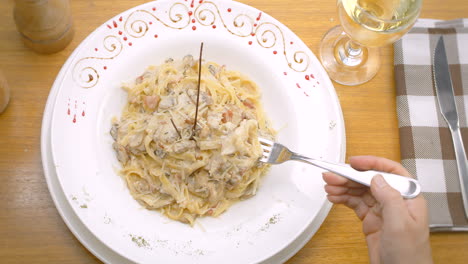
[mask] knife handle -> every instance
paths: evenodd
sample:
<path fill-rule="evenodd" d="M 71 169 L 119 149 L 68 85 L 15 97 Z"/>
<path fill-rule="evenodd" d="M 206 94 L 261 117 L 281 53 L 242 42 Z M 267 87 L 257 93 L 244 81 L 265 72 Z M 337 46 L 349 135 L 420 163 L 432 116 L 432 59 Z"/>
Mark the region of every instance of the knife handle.
<path fill-rule="evenodd" d="M 461 135 L 460 130 L 458 127 L 451 129 L 455 152 L 459 178 L 460 182 L 461 191 L 464 208 L 465 216 L 468 220 L 468 165 L 466 153 L 464 148 L 463 141 Z"/>

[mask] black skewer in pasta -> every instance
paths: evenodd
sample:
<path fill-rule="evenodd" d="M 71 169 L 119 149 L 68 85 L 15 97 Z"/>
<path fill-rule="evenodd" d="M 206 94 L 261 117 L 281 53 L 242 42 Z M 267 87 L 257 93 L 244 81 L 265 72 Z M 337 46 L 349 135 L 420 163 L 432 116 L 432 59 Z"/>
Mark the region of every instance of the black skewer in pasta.
<path fill-rule="evenodd" d="M 195 132 L 196 130 L 198 113 L 199 103 L 200 90 L 201 80 L 202 61 L 203 46 L 203 42 L 202 42 L 200 47 L 199 66 L 198 81 L 197 94 L 196 107 L 194 125 L 192 131 L 192 137 L 190 138 L 194 139 Z"/>
<path fill-rule="evenodd" d="M 182 136 L 175 124 L 172 118 L 170 120 L 172 124 L 180 139 L 182 139 Z"/>

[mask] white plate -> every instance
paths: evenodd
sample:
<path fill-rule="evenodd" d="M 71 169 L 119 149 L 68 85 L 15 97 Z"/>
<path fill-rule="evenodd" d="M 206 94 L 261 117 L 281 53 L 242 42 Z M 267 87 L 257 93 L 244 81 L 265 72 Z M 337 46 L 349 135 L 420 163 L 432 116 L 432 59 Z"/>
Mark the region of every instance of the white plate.
<path fill-rule="evenodd" d="M 202 218 L 194 228 L 167 219 L 158 213 L 142 209 L 132 198 L 115 170 L 119 166 L 111 147 L 112 140 L 109 135 L 111 117 L 119 114 L 125 101 L 125 94 L 119 87 L 121 82 L 137 76 L 150 64 L 158 64 L 168 57 L 178 58 L 190 53 L 195 54 L 201 41 L 205 42 L 204 58 L 246 73 L 262 88 L 264 105 L 276 128 L 282 128 L 278 139 L 299 152 L 333 161 L 341 161 L 344 150 L 344 128 L 340 107 L 332 85 L 316 58 L 301 40 L 277 21 L 260 11 L 236 2 L 218 1 L 190 2 L 157 1 L 128 10 L 105 23 L 84 41 L 75 55 L 70 58 L 62 79 L 56 82 L 58 93 L 53 112 L 51 141 L 53 158 L 58 179 L 71 206 L 84 225 L 104 244 L 116 252 L 135 262 L 172 262 L 213 263 L 221 259 L 227 263 L 251 263 L 264 261 L 276 257 L 313 233 L 323 220 L 321 214 L 328 211 L 320 170 L 293 162 L 274 167 L 264 180 L 257 195 L 251 199 L 238 203 L 218 218 Z"/>
<path fill-rule="evenodd" d="M 43 116 L 41 131 L 41 159 L 45 177 L 50 194 L 59 213 L 70 230 L 84 246 L 98 258 L 106 263 L 118 263 L 122 264 L 133 263 L 119 255 L 103 244 L 86 228 L 74 212 L 61 188 L 56 175 L 54 163 L 53 163 L 50 143 L 51 139 L 50 135 L 53 106 L 59 89 L 57 84 L 62 81 L 64 73 L 70 64 L 70 60 L 64 64 L 54 83 L 49 95 Z M 78 47 L 69 58 L 73 58 L 79 49 Z"/>
<path fill-rule="evenodd" d="M 50 134 L 53 104 L 54 104 L 58 90 L 58 84 L 62 81 L 64 71 L 69 67 L 69 63 L 66 63 L 57 77 L 48 98 L 43 117 L 41 136 L 41 157 L 45 177 L 50 194 L 59 213 L 66 224 L 71 231 L 84 246 L 98 258 L 105 263 L 121 263 L 119 264 L 133 263 L 115 252 L 98 240 L 83 224 L 74 212 L 62 190 L 59 184 L 52 159 L 50 141 Z M 264 263 L 282 263 L 291 257 L 301 249 L 310 239 L 317 230 L 325 218 L 331 208 L 331 204 L 325 204 L 313 221 L 302 234 L 302 235 L 287 247 L 270 258 L 264 261 Z M 73 57 L 76 51 L 69 58 Z"/>
<path fill-rule="evenodd" d="M 48 98 L 43 117 L 41 136 L 41 145 L 42 163 L 47 184 L 52 198 L 59 213 L 71 231 L 84 246 L 98 258 L 105 263 L 118 263 L 123 264 L 132 262 L 113 251 L 97 239 L 83 224 L 73 211 L 59 184 L 52 159 L 51 155 L 50 136 L 50 130 L 53 105 L 55 101 L 58 90 L 58 83 L 60 83 L 67 68 L 69 67 L 69 60 L 62 68 L 52 88 Z M 310 239 L 317 230 L 325 218 L 331 208 L 331 204 L 325 204 L 307 229 L 292 243 L 287 247 L 270 258 L 264 261 L 264 263 L 282 263 L 291 257 L 301 249 Z M 71 58 L 76 54 L 79 48 L 69 57 Z M 341 157 L 344 157 L 344 150 Z"/>

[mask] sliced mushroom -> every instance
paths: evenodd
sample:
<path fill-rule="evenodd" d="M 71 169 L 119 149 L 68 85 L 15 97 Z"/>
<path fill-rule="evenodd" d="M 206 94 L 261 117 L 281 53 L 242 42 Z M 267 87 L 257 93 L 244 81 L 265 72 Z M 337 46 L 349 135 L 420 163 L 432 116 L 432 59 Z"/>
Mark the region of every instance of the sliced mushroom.
<path fill-rule="evenodd" d="M 126 149 L 121 145 L 116 142 L 114 142 L 113 145 L 113 147 L 117 154 L 118 161 L 125 165 L 128 161 L 129 160 L 129 156 Z"/>
<path fill-rule="evenodd" d="M 167 154 L 168 153 L 161 149 L 156 149 L 154 152 L 156 156 L 157 156 L 162 159 L 164 159 L 166 156 Z"/>
<path fill-rule="evenodd" d="M 179 137 L 179 135 L 170 121 L 163 121 L 161 122 L 160 122 L 158 127 L 153 136 L 153 140 L 158 143 L 160 142 L 165 143 L 172 143 L 176 141 Z"/>
<path fill-rule="evenodd" d="M 211 205 L 215 205 L 216 204 L 223 198 L 225 189 L 224 188 L 224 182 L 219 181 L 215 180 L 210 180 L 209 182 L 208 180 L 207 188 L 209 192 L 209 195 L 208 200 Z"/>
<path fill-rule="evenodd" d="M 110 133 L 112 137 L 115 140 L 113 141 L 117 141 L 118 133 L 118 126 L 117 124 L 113 124 L 111 128 Z"/>
<path fill-rule="evenodd" d="M 196 145 L 195 141 L 186 139 L 178 142 L 174 143 L 173 148 L 174 153 L 178 154 L 183 153 L 191 149 L 193 149 L 197 146 Z"/>
<path fill-rule="evenodd" d="M 127 150 L 136 155 L 140 154 L 146 151 L 146 149 L 143 141 L 146 133 L 144 132 L 146 131 L 143 131 L 129 135 L 128 141 Z"/>
<path fill-rule="evenodd" d="M 210 105 L 213 103 L 213 99 L 212 98 L 208 93 L 204 91 L 200 91 L 199 103 L 201 104 Z M 187 90 L 187 93 L 194 104 L 196 104 L 198 93 L 197 89 L 189 89 L 191 90 Z"/>
<path fill-rule="evenodd" d="M 193 66 L 194 64 L 194 60 L 193 56 L 189 54 L 189 55 L 184 56 L 182 60 L 184 70 L 185 69 L 187 69 Z"/>
<path fill-rule="evenodd" d="M 217 154 L 218 155 L 213 155 L 206 166 L 206 169 L 209 171 L 210 175 L 215 175 L 219 174 L 230 165 L 226 163 L 226 162 L 221 155 Z"/>
<path fill-rule="evenodd" d="M 133 182 L 133 186 L 135 191 L 141 194 L 146 194 L 150 193 L 150 187 L 147 182 L 147 181 L 143 179 L 140 179 Z"/>
<path fill-rule="evenodd" d="M 218 73 L 219 69 L 214 65 L 210 64 L 208 67 L 209 70 L 212 75 L 216 77 Z"/>
<path fill-rule="evenodd" d="M 177 104 L 176 98 L 172 96 L 164 96 L 161 99 L 160 103 L 159 101 L 159 109 L 165 110 L 170 108 Z"/>
<path fill-rule="evenodd" d="M 195 172 L 187 178 L 187 186 L 190 192 L 198 196 L 203 198 L 207 198 L 209 196 L 209 192 L 207 188 L 208 181 L 209 179 L 209 175 L 207 171 L 203 170 L 200 170 Z"/>
<path fill-rule="evenodd" d="M 128 144 L 130 148 L 132 148 L 140 146 L 143 142 L 145 132 L 143 131 L 136 133 L 130 135 L 128 140 Z"/>
<path fill-rule="evenodd" d="M 206 105 L 211 105 L 213 104 L 213 100 L 211 96 L 207 93 L 202 91 L 201 93 L 200 91 L 200 99 L 201 103 L 202 103 Z"/>

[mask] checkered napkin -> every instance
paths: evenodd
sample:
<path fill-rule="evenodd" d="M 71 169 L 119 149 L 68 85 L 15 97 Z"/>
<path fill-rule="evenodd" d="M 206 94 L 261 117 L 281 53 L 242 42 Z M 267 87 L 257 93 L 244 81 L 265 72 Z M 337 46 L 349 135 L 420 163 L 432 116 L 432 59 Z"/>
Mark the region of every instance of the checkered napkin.
<path fill-rule="evenodd" d="M 466 151 L 468 148 L 468 19 L 462 19 L 447 21 L 420 19 L 411 30 L 400 40 L 394 44 L 394 56 L 395 76 L 397 95 L 397 111 L 399 122 L 401 157 L 403 166 L 411 173 L 416 176 L 421 185 L 423 194 L 428 202 L 429 210 L 430 226 L 432 231 L 468 231 L 468 220 L 465 218 L 453 143 L 448 126 L 440 112 L 435 90 L 435 86 L 432 75 L 432 58 L 438 38 L 443 35 L 447 54 L 460 122 L 461 131 Z"/>

